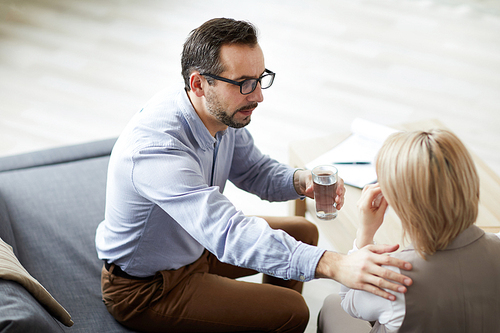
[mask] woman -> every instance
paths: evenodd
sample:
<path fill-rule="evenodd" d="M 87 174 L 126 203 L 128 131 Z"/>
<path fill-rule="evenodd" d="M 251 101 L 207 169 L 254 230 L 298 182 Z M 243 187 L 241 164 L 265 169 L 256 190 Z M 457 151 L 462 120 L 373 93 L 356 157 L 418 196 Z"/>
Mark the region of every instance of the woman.
<path fill-rule="evenodd" d="M 344 332 L 500 332 L 500 234 L 489 234 L 474 225 L 478 213 L 479 191 L 479 179 L 472 159 L 465 147 L 455 135 L 445 130 L 433 130 L 428 132 L 419 131 L 406 133 L 396 133 L 387 139 L 377 156 L 376 167 L 379 183 L 365 187 L 358 203 L 361 221 L 351 253 L 373 242 L 373 236 L 382 223 L 387 206 L 391 206 L 401 220 L 403 230 L 412 242 L 412 246 L 393 256 L 412 262 L 413 269 L 406 274 L 414 281 L 406 294 L 396 293 L 394 302 L 364 292 L 341 287 L 340 298 L 332 294 L 326 299 L 319 318 L 318 330 L 325 333 Z M 353 317 L 364 320 L 357 320 L 350 317 L 339 308 L 340 299 L 342 308 Z"/>

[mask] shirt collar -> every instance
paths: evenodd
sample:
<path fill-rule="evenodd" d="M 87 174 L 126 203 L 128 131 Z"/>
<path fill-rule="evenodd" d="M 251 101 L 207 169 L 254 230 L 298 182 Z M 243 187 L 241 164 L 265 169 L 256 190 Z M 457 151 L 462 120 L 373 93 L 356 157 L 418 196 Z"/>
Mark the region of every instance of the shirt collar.
<path fill-rule="evenodd" d="M 187 93 L 184 88 L 179 91 L 178 100 L 180 108 L 189 128 L 190 128 L 193 135 L 195 139 L 201 148 L 205 150 L 209 148 L 213 148 L 214 144 L 224 136 L 228 132 L 228 127 L 226 130 L 217 132 L 216 135 L 217 139 L 212 136 L 200 118 L 192 105 Z"/>

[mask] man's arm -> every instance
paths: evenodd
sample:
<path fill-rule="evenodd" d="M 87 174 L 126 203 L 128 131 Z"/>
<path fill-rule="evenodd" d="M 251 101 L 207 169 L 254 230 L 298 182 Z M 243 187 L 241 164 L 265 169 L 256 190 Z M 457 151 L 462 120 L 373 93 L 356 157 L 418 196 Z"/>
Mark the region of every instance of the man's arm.
<path fill-rule="evenodd" d="M 387 299 L 395 300 L 395 296 L 382 289 L 387 289 L 404 293 L 408 289 L 403 285 L 410 286 L 413 280 L 403 275 L 381 267 L 383 265 L 395 266 L 401 269 L 410 270 L 411 264 L 402 260 L 382 254 L 397 250 L 400 245 L 369 245 L 348 256 L 333 252 L 327 251 L 325 252 L 318 263 L 316 270 L 316 278 L 331 278 L 348 287 L 354 289 L 364 290 Z"/>

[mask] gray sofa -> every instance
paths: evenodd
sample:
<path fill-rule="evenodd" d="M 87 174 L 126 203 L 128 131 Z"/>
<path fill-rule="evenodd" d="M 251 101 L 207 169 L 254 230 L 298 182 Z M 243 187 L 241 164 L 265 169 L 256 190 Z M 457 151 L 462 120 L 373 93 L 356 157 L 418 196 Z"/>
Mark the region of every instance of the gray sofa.
<path fill-rule="evenodd" d="M 20 263 L 70 314 L 74 323 L 72 327 L 67 327 L 54 318 L 21 284 L 5 279 L 0 279 L 0 332 L 83 332 L 87 333 L 102 332 L 131 332 L 113 319 L 102 302 L 100 290 L 100 272 L 103 264 L 97 257 L 94 244 L 95 227 L 102 221 L 104 214 L 106 178 L 109 155 L 116 139 L 101 141 L 0 158 L 0 238 L 11 246 Z"/>

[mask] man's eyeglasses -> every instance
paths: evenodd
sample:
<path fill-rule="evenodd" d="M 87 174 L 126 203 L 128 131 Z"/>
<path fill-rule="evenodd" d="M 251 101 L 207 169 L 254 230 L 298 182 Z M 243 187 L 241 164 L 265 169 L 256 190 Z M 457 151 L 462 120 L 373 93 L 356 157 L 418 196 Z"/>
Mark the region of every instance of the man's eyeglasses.
<path fill-rule="evenodd" d="M 270 87 L 273 83 L 275 75 L 275 73 L 267 69 L 266 68 L 264 74 L 260 77 L 256 79 L 246 79 L 240 82 L 221 77 L 216 75 L 206 73 L 200 74 L 202 75 L 210 77 L 214 79 L 226 82 L 232 84 L 240 86 L 240 93 L 244 95 L 252 93 L 256 88 L 259 81 L 261 85 L 261 89 L 266 89 Z"/>

